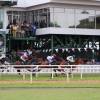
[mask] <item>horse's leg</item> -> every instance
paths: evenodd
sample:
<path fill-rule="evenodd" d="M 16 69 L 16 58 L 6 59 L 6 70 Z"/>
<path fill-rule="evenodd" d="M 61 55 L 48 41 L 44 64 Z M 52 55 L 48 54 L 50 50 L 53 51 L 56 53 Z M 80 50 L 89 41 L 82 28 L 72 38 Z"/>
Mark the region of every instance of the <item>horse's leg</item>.
<path fill-rule="evenodd" d="M 57 77 L 58 76 L 56 72 L 57 72 L 57 69 L 52 70 L 55 72 L 55 76 Z M 51 76 L 52 76 L 52 75 L 51 74 Z"/>
<path fill-rule="evenodd" d="M 71 73 L 71 68 L 72 67 L 68 66 L 67 65 L 68 71 L 69 76 L 70 76 L 72 72 Z"/>
<path fill-rule="evenodd" d="M 63 66 L 60 66 L 65 64 L 63 63 L 61 63 L 59 67 L 60 69 L 57 70 L 62 73 L 61 74 L 61 75 L 65 75 L 66 73 L 64 69 L 63 70 Z"/>
<path fill-rule="evenodd" d="M 36 73 L 41 71 L 43 69 L 39 68 L 33 67 L 36 68 L 32 70 L 33 74 L 33 76 L 36 76 Z"/>
<path fill-rule="evenodd" d="M 73 79 L 73 71 L 75 70 L 76 66 L 72 66 L 71 65 L 69 74 Z"/>
<path fill-rule="evenodd" d="M 22 72 L 18 69 L 17 68 L 18 75 L 22 75 L 21 74 L 20 72 Z"/>
<path fill-rule="evenodd" d="M 66 65 L 66 61 L 64 60 L 60 62 L 60 64 L 59 68 L 61 68 L 57 70 L 60 71 L 62 75 L 66 75 L 66 72 L 63 68 L 63 66 L 60 65 L 65 65 Z"/>

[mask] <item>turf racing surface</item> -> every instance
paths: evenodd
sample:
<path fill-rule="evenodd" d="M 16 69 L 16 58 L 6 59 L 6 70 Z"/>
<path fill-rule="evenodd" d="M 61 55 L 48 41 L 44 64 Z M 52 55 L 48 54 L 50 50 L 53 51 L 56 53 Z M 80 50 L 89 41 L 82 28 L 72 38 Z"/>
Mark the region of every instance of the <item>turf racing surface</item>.
<path fill-rule="evenodd" d="M 0 100 L 100 100 L 100 89 L 96 88 L 55 88 L 57 89 L 53 88 L 43 88 L 35 89 L 37 88 L 33 89 L 34 88 L 28 89 L 21 88 L 19 89 L 0 89 Z"/>
<path fill-rule="evenodd" d="M 31 84 L 29 79 L 28 81 L 26 77 L 26 80 L 22 80 L 22 77 L 19 79 L 14 76 L 15 77 L 9 76 L 3 76 L 1 77 L 0 78 L 0 100 L 100 100 L 100 82 L 99 77 L 95 77 L 94 79 L 94 76 L 87 79 L 86 77 L 81 80 L 79 79 L 81 78 L 75 79 L 66 80 L 65 78 L 63 79 L 58 77 L 53 79 L 46 77 L 47 78 L 42 77 L 38 78 L 39 79 L 33 78 L 33 80 Z"/>

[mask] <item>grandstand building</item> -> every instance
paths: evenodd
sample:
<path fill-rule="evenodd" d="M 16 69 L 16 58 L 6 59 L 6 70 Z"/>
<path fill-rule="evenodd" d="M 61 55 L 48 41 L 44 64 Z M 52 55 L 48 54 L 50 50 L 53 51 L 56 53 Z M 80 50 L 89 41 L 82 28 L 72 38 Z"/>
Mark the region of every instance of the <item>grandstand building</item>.
<path fill-rule="evenodd" d="M 99 52 L 100 50 L 100 3 L 99 1 L 91 0 L 51 0 L 47 2 L 42 4 L 34 5 L 35 4 L 25 7 L 18 6 L 14 6 L 12 5 L 16 5 L 17 1 L 15 0 L 14 1 L 10 0 L 1 0 L 0 3 L 0 32 L 4 34 L 4 33 L 8 34 L 6 29 L 8 24 L 15 19 L 16 19 L 18 23 L 22 24 L 24 20 L 28 21 L 28 23 L 33 23 L 35 24 L 37 28 L 36 33 L 33 37 L 13 37 L 7 38 L 7 34 L 6 37 L 6 45 L 8 45 L 6 50 L 11 50 L 17 48 L 21 49 L 26 48 L 26 45 L 31 45 L 34 49 L 41 50 L 43 51 L 41 52 L 47 52 L 51 53 L 56 52 L 65 52 L 70 51 L 71 54 L 73 54 L 73 52 L 78 56 L 79 52 L 82 52 L 82 56 L 88 57 L 90 59 L 95 57 L 97 52 Z M 83 52 L 87 51 L 88 56 Z"/>

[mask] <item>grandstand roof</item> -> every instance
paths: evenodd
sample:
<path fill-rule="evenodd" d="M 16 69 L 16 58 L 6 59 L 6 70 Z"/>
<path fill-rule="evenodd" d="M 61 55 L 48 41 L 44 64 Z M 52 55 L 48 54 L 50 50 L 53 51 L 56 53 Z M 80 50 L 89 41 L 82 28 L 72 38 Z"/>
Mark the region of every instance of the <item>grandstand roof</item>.
<path fill-rule="evenodd" d="M 90 5 L 100 5 L 100 3 L 97 2 L 100 2 L 100 0 L 18 0 L 18 2 L 16 6 L 14 7 L 28 7 L 41 4 L 48 3 L 58 3 L 71 4 L 77 4 Z"/>

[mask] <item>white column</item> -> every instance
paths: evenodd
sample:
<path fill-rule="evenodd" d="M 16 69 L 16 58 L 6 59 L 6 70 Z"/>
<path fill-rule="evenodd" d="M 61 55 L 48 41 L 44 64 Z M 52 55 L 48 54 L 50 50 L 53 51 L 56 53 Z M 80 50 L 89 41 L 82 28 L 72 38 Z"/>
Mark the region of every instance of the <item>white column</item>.
<path fill-rule="evenodd" d="M 7 12 L 7 8 L 4 8 L 4 13 L 3 24 L 3 28 L 5 31 L 8 24 L 8 17 Z"/>

